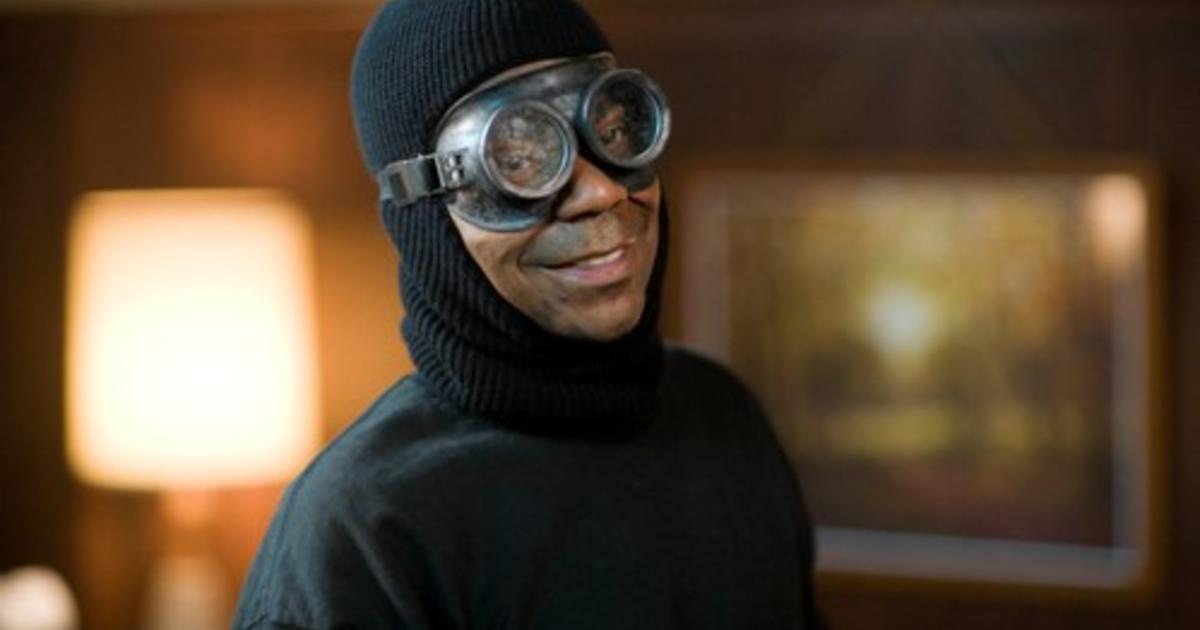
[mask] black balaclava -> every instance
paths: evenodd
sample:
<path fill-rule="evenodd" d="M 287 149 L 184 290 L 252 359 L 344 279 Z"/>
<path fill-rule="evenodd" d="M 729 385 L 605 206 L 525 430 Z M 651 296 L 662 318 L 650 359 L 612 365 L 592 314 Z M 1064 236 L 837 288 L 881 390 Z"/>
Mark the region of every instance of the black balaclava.
<path fill-rule="evenodd" d="M 655 407 L 663 365 L 663 350 L 657 324 L 667 245 L 666 204 L 661 205 L 658 250 L 641 319 L 630 333 L 610 343 L 567 339 L 544 330 L 501 297 L 469 255 L 441 197 L 431 197 L 401 208 L 390 200 L 381 202 L 381 218 L 400 254 L 400 288 L 406 311 L 402 331 L 415 365 L 435 394 L 460 408 L 523 431 L 565 435 L 625 436 L 645 425 Z M 585 55 L 612 50 L 608 40 L 585 11 L 569 0 L 395 0 L 384 5 L 361 38 L 354 61 L 351 94 L 361 150 L 372 175 L 394 161 L 432 152 L 436 125 L 450 105 L 476 85 L 505 70 L 532 61 Z"/>

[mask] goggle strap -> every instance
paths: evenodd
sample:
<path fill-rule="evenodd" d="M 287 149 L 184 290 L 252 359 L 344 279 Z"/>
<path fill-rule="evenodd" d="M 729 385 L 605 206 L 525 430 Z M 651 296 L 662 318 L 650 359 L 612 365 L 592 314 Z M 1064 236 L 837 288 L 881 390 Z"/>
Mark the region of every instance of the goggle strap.
<path fill-rule="evenodd" d="M 381 200 L 391 199 L 402 206 L 410 204 L 422 198 L 462 187 L 466 182 L 466 172 L 464 162 L 465 151 L 456 151 L 450 153 L 423 155 L 389 164 L 377 176 Z"/>

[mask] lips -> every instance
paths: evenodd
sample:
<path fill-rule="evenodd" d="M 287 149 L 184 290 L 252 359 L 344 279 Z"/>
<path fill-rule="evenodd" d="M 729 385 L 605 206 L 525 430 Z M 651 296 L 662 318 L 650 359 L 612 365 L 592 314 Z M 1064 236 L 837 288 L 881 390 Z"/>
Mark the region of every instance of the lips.
<path fill-rule="evenodd" d="M 602 265 L 621 255 L 621 250 L 625 248 L 630 244 L 627 242 L 614 245 L 594 248 L 588 253 L 574 256 L 569 259 L 562 262 L 554 262 L 543 265 L 552 268 L 564 268 L 573 266 L 590 267 Z"/>
<path fill-rule="evenodd" d="M 633 248 L 631 244 L 623 244 L 613 248 L 586 255 L 572 260 L 566 263 L 542 267 L 546 271 L 572 283 L 594 287 L 610 285 L 624 280 L 632 275 L 634 264 Z"/>
<path fill-rule="evenodd" d="M 615 261 L 622 256 L 623 252 L 622 248 L 615 248 L 609 252 L 586 257 L 575 262 L 574 265 L 583 268 L 593 268 L 602 266 Z"/>

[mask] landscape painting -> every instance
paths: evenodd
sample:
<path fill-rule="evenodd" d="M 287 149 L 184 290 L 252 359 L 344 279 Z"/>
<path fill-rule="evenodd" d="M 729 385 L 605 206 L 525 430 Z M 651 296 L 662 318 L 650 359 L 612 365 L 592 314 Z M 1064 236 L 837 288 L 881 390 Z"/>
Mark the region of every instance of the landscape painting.
<path fill-rule="evenodd" d="M 689 179 L 683 214 L 685 342 L 728 363 L 759 395 L 796 470 L 819 528 L 822 567 L 828 570 L 955 579 L 1116 588 L 1128 586 L 1144 575 L 1151 527 L 1152 361 L 1152 264 L 1155 254 L 1148 186 L 1136 173 L 1115 171 L 1045 172 L 823 172 L 764 168 L 709 169 Z"/>

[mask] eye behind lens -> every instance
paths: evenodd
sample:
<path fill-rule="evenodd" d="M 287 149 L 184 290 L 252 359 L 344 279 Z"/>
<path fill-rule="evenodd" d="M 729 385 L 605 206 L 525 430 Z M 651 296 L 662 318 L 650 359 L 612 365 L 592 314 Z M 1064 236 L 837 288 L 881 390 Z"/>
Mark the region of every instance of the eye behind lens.
<path fill-rule="evenodd" d="M 626 69 L 607 72 L 589 86 L 581 103 L 580 119 L 584 128 L 583 133 L 593 153 L 613 165 L 625 168 L 641 168 L 654 160 L 661 154 L 669 135 L 670 113 L 663 93 L 650 79 L 637 70 Z"/>
<path fill-rule="evenodd" d="M 480 153 L 484 168 L 490 180 L 504 193 L 525 199 L 537 199 L 553 195 L 569 180 L 574 163 L 576 151 L 574 134 L 563 117 L 545 104 L 535 101 L 527 101 L 504 106 L 491 115 L 481 135 Z"/>

